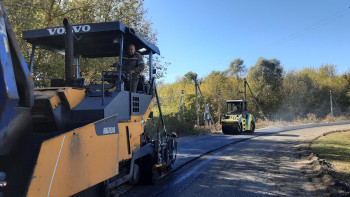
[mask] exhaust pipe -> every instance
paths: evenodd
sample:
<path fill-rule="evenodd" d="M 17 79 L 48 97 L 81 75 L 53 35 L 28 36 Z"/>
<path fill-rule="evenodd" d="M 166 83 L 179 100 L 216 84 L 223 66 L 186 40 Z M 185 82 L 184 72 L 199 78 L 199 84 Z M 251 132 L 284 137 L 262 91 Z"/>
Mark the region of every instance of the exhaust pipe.
<path fill-rule="evenodd" d="M 73 84 L 74 76 L 73 57 L 74 59 L 74 45 L 73 36 L 72 27 L 69 23 L 67 18 L 66 17 L 63 21 L 64 26 L 66 30 L 65 41 L 65 71 L 66 85 L 69 86 Z"/>

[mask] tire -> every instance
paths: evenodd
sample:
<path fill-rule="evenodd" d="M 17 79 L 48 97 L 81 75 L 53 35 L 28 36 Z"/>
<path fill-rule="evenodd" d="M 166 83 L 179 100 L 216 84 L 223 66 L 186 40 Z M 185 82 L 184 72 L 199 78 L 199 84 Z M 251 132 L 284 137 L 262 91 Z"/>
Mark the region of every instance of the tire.
<path fill-rule="evenodd" d="M 251 123 L 250 133 L 254 133 L 255 129 L 255 124 L 256 123 L 252 122 Z"/>
<path fill-rule="evenodd" d="M 242 134 L 242 124 L 241 122 L 237 128 L 237 134 Z"/>
<path fill-rule="evenodd" d="M 226 129 L 222 128 L 222 129 L 223 134 L 227 134 L 225 135 L 229 134 Z"/>
<path fill-rule="evenodd" d="M 135 163 L 133 168 L 133 172 L 132 177 L 130 181 L 130 182 L 132 185 L 136 185 L 139 184 L 140 180 L 140 169 L 138 165 L 138 164 Z"/>
<path fill-rule="evenodd" d="M 223 134 L 227 134 L 225 135 L 231 134 L 232 131 L 230 131 L 229 127 L 225 125 L 224 126 L 223 124 L 222 129 Z"/>

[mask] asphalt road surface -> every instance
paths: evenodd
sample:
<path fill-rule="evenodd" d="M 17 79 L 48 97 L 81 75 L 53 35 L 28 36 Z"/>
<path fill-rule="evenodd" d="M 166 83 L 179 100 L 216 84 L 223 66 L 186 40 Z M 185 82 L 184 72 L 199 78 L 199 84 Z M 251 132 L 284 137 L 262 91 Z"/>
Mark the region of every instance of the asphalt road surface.
<path fill-rule="evenodd" d="M 303 146 L 322 134 L 330 131 L 350 129 L 350 124 L 340 123 L 324 126 L 328 124 L 313 124 L 275 128 L 268 128 L 257 130 L 255 133 L 247 135 L 212 135 L 193 138 L 185 141 L 178 144 L 178 158 L 171 172 L 153 185 L 149 186 L 137 186 L 121 194 L 120 196 L 208 196 L 327 196 L 329 195 L 322 186 L 314 182 L 310 182 L 308 178 L 304 173 L 309 161 L 304 158 L 301 153 Z"/>

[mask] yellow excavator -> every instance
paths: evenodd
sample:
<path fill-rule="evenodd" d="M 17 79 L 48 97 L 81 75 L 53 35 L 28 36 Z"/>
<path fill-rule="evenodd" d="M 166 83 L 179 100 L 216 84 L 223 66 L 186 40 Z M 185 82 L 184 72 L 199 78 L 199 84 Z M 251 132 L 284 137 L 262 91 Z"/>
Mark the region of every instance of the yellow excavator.
<path fill-rule="evenodd" d="M 25 62 L 4 6 L 0 1 L 0 167 L 0 196 L 89 196 L 109 196 L 114 188 L 126 182 L 137 184 L 141 182 L 152 182 L 163 170 L 167 169 L 175 162 L 177 149 L 176 134 L 167 132 L 164 125 L 155 82 L 155 71 L 152 64 L 152 56 L 160 53 L 158 48 L 121 22 L 92 23 L 72 25 L 65 19 L 62 26 L 23 31 L 23 39 L 32 45 L 32 52 L 29 67 Z M 33 67 L 36 49 L 43 49 L 62 54 L 65 61 L 65 79 L 51 79 L 51 87 L 34 88 Z M 147 80 L 141 74 L 136 92 L 130 91 L 130 76 L 123 72 L 123 52 L 130 43 L 134 44 L 137 51 L 143 55 L 149 55 L 149 75 Z M 114 57 L 117 61 L 111 71 L 102 71 L 101 82 L 97 84 L 86 84 L 86 80 L 80 75 L 80 58 L 88 59 Z M 164 130 L 158 132 L 157 139 L 152 140 L 145 135 L 144 127 L 152 112 L 157 101 Z"/>

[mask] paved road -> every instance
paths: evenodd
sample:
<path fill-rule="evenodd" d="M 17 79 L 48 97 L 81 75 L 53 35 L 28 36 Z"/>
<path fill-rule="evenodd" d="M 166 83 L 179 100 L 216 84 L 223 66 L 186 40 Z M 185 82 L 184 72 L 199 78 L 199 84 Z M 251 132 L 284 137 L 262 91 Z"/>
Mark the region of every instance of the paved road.
<path fill-rule="evenodd" d="M 342 129 L 350 129 L 350 124 L 340 123 L 330 125 L 324 124 L 313 124 L 293 126 L 278 128 L 268 128 L 257 130 L 256 133 L 249 135 L 232 135 L 234 136 L 220 135 L 204 136 L 195 138 L 179 143 L 178 158 L 173 167 L 173 172 L 152 186 L 139 186 L 132 189 L 121 196 L 266 196 L 320 196 L 325 195 L 324 191 L 310 182 L 303 174 L 303 169 L 306 165 L 300 156 L 300 145 L 305 142 L 331 130 Z"/>

